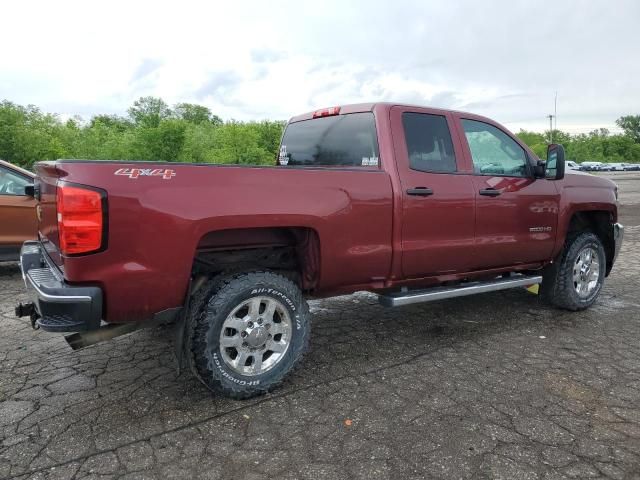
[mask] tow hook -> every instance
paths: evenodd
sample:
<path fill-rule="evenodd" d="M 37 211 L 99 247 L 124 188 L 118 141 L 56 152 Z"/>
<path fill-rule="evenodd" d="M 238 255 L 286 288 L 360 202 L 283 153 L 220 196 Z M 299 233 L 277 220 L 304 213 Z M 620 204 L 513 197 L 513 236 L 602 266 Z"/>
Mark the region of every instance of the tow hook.
<path fill-rule="evenodd" d="M 19 303 L 19 305 L 15 307 L 15 315 L 20 318 L 22 317 L 29 316 L 31 321 L 31 325 L 34 330 L 40 329 L 36 322 L 40 316 L 37 312 L 33 303 L 29 303 L 25 304 Z"/>

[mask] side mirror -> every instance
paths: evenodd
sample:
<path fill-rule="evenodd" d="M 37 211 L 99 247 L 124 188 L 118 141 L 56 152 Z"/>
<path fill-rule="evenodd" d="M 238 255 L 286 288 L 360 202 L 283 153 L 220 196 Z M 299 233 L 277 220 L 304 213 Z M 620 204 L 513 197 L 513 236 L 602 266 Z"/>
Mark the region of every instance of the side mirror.
<path fill-rule="evenodd" d="M 559 144 L 550 144 L 547 149 L 547 160 L 545 166 L 545 178 L 551 180 L 559 180 L 564 178 L 565 174 L 565 155 L 563 146 Z"/>
<path fill-rule="evenodd" d="M 24 188 L 24 192 L 26 196 L 34 197 L 35 195 L 35 188 L 34 184 L 26 184 Z"/>

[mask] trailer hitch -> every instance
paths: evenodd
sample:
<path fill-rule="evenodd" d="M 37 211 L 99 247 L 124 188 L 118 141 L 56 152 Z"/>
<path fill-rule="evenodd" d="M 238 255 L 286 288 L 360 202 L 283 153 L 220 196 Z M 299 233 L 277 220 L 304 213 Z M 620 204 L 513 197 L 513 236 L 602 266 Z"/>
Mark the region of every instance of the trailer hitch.
<path fill-rule="evenodd" d="M 29 303 L 25 304 L 19 303 L 19 305 L 15 307 L 15 315 L 20 318 L 22 317 L 29 316 L 31 321 L 31 325 L 34 330 L 40 329 L 36 322 L 40 316 L 35 308 L 35 306 L 33 303 Z"/>

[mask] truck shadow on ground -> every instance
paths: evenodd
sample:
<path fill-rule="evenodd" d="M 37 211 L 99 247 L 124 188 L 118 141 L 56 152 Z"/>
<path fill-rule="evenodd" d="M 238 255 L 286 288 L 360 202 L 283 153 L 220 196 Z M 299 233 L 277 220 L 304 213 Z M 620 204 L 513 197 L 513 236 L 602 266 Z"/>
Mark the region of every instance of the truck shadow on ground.
<path fill-rule="evenodd" d="M 543 304 L 535 295 L 520 290 L 497 292 L 456 300 L 444 300 L 427 304 L 388 309 L 378 304 L 376 296 L 366 292 L 330 299 L 311 301 L 312 331 L 310 347 L 302 363 L 274 393 L 279 394 L 351 377 L 356 377 L 414 361 L 419 357 L 432 356 L 437 360 L 443 350 L 462 352 L 471 345 L 480 348 L 491 341 L 493 336 L 529 335 L 532 342 L 551 336 L 557 331 L 569 331 L 585 320 L 580 313 L 558 311 Z M 139 337 L 166 343 L 172 355 L 174 330 L 170 325 L 153 331 L 139 332 Z M 177 381 L 190 383 L 191 377 L 187 370 Z M 197 387 L 206 390 L 196 381 Z"/>
<path fill-rule="evenodd" d="M 7 400 L 29 408 L 32 413 L 19 420 L 17 436 L 37 428 L 33 456 L 45 448 L 48 459 L 45 464 L 56 464 L 142 440 L 147 440 L 214 420 L 221 421 L 235 411 L 243 418 L 261 418 L 259 405 L 271 404 L 297 412 L 281 420 L 286 424 L 304 422 L 309 414 L 322 409 L 323 401 L 318 395 L 334 394 L 344 399 L 339 405 L 370 405 L 398 400 L 390 392 L 375 390 L 393 388 L 404 395 L 422 398 L 459 395 L 459 388 L 479 388 L 474 379 L 478 370 L 511 385 L 508 372 L 521 374 L 543 358 L 546 366 L 555 364 L 558 342 L 572 349 L 572 342 L 600 320 L 598 309 L 581 313 L 561 312 L 542 305 L 537 297 L 522 290 L 496 292 L 465 298 L 390 309 L 378 305 L 376 296 L 366 292 L 310 302 L 312 317 L 311 347 L 300 366 L 273 393 L 243 402 L 212 395 L 188 370 L 176 375 L 173 326 L 142 330 L 73 353 L 60 335 L 31 330 L 28 320 L 11 317 L 14 303 L 28 300 L 16 265 L 0 264 L 0 285 L 3 294 L 0 312 L 6 327 L 0 346 L 3 353 L 1 402 Z M 13 459 L 11 449 L 4 453 Z"/>
<path fill-rule="evenodd" d="M 490 337 L 514 332 L 531 336 L 532 341 L 551 335 L 555 331 L 575 328 L 584 318 L 580 313 L 557 311 L 543 304 L 538 297 L 520 289 L 396 308 L 387 308 L 378 304 L 376 295 L 366 292 L 327 299 L 310 301 L 312 316 L 311 345 L 302 363 L 283 383 L 276 394 L 329 382 L 342 378 L 356 377 L 431 355 L 437 358 L 436 352 L 446 349 L 453 351 L 463 350 L 471 345 L 480 346 Z M 177 376 L 173 345 L 175 333 L 173 325 L 143 330 L 74 352 L 63 345 L 61 335 L 35 331 L 38 341 L 50 337 L 60 337 L 55 355 L 71 366 L 75 364 L 82 365 L 82 370 L 101 372 L 96 378 L 98 384 L 103 376 L 128 379 L 136 375 L 125 375 L 127 360 L 133 372 L 140 372 L 135 358 L 143 358 L 145 368 L 159 369 L 164 372 L 164 395 L 176 394 L 175 400 L 198 391 L 210 398 L 216 398 L 191 375 L 188 366 Z M 0 264 L 0 276 L 20 276 L 17 264 Z M 109 371 L 109 365 L 116 366 L 118 374 Z M 102 367 L 105 355 L 110 358 L 107 366 Z M 167 389 L 167 381 L 173 381 L 175 385 Z M 152 358 L 144 352 L 154 351 Z M 97 360 L 95 365 L 90 364 L 93 357 Z M 26 319 L 18 320 L 27 323 Z"/>
<path fill-rule="evenodd" d="M 481 343 L 485 337 L 517 330 L 531 335 L 532 339 L 552 333 L 556 329 L 574 328 L 582 321 L 582 313 L 558 311 L 543 304 L 538 297 L 520 289 L 396 308 L 386 308 L 378 304 L 375 294 L 360 292 L 352 295 L 310 301 L 312 316 L 311 346 L 300 368 L 285 382 L 285 386 L 322 382 L 346 375 L 358 375 L 381 368 L 388 364 L 396 364 L 408 361 L 418 355 L 427 355 L 444 347 L 453 349 L 462 348 L 468 342 Z M 157 353 L 165 367 L 170 368 L 165 359 L 173 357 L 174 326 L 167 326 L 140 331 L 76 352 L 60 350 L 60 354 L 81 358 L 108 349 L 135 348 L 141 347 L 140 342 L 149 341 L 157 346 L 164 345 L 165 351 Z M 0 276 L 20 277 L 20 272 L 16 263 L 0 263 Z M 38 331 L 38 336 L 61 336 Z M 181 374 L 181 380 L 190 375 L 188 371 Z M 199 388 L 205 388 L 197 382 Z"/>

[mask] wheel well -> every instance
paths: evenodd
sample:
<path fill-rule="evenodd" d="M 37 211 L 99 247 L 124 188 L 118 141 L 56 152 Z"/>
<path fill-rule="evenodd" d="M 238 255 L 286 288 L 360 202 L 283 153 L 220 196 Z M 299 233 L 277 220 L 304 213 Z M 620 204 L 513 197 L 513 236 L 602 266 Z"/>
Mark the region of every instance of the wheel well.
<path fill-rule="evenodd" d="M 611 269 L 615 252 L 615 241 L 613 235 L 613 218 L 611 212 L 605 211 L 583 211 L 574 213 L 570 222 L 567 236 L 577 232 L 589 231 L 597 235 L 604 246 L 607 264 L 606 269 L 606 275 L 608 275 Z"/>
<path fill-rule="evenodd" d="M 200 239 L 195 252 L 193 268 L 196 274 L 214 274 L 256 269 L 266 269 L 278 272 L 295 282 L 305 291 L 314 290 L 319 278 L 320 252 L 319 237 L 313 229 L 302 227 L 279 227 L 275 228 L 256 228 L 221 230 L 207 233 Z"/>

